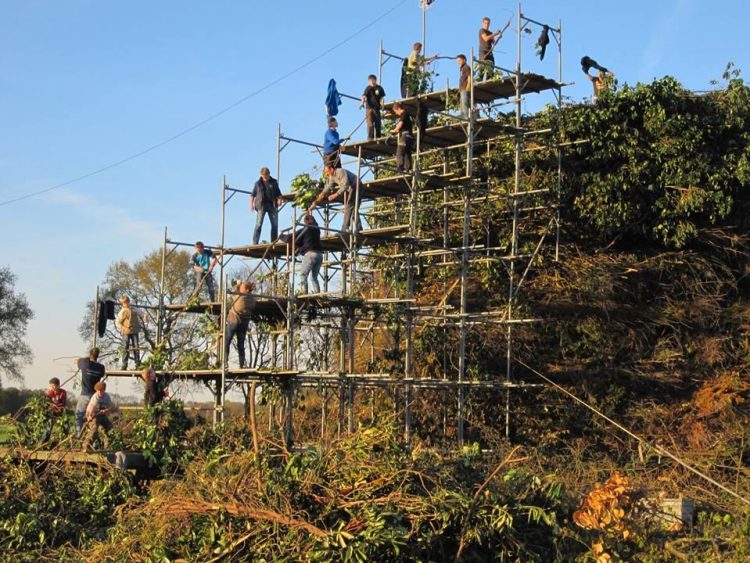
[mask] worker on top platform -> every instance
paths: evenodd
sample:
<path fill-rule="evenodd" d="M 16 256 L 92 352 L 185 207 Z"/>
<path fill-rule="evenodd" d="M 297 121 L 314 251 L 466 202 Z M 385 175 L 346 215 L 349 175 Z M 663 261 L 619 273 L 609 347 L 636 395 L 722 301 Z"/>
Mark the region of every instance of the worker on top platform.
<path fill-rule="evenodd" d="M 493 32 L 490 29 L 491 19 L 485 16 L 482 21 L 482 26 L 479 31 L 479 64 L 477 77 L 478 81 L 493 79 L 495 72 L 495 68 L 494 50 L 501 37 L 510 24 L 510 20 L 503 29 Z"/>
<path fill-rule="evenodd" d="M 231 343 L 236 334 L 239 365 L 240 368 L 246 368 L 245 347 L 245 342 L 250 320 L 256 306 L 256 302 L 255 298 L 251 293 L 253 286 L 251 282 L 243 281 L 237 286 L 237 292 L 231 295 L 231 304 L 227 313 L 227 322 L 225 334 L 224 362 L 228 363 L 229 354 Z"/>
<path fill-rule="evenodd" d="M 382 136 L 382 131 L 381 110 L 384 104 L 385 92 L 383 88 L 377 82 L 377 77 L 372 73 L 368 78 L 368 84 L 361 98 L 360 109 L 365 107 L 366 111 L 367 137 L 370 141 Z"/>
<path fill-rule="evenodd" d="M 584 56 L 581 60 L 582 70 L 586 76 L 592 83 L 594 91 L 594 99 L 596 102 L 599 98 L 601 93 L 607 89 L 610 81 L 615 78 L 615 74 L 599 64 L 594 60 L 587 56 Z M 598 74 L 594 76 L 589 73 L 591 68 L 598 70 Z"/>
<path fill-rule="evenodd" d="M 277 182 L 270 174 L 270 170 L 266 167 L 260 168 L 260 177 L 255 183 L 249 199 L 250 211 L 256 211 L 256 221 L 253 236 L 253 244 L 258 244 L 260 239 L 264 219 L 267 214 L 271 224 L 271 241 L 275 241 L 278 236 L 278 210 L 283 202 L 282 195 Z"/>
<path fill-rule="evenodd" d="M 324 188 L 317 198 L 307 210 L 307 214 L 310 215 L 315 207 L 322 202 L 326 200 L 330 202 L 338 201 L 342 201 L 344 208 L 344 214 L 341 232 L 346 233 L 350 232 L 354 209 L 356 202 L 356 196 L 360 186 L 359 179 L 356 174 L 342 168 L 335 168 L 329 165 L 325 167 L 324 172 L 326 180 Z M 357 228 L 361 231 L 361 224 L 357 216 Z"/>
<path fill-rule="evenodd" d="M 128 370 L 128 363 L 132 352 L 134 362 L 137 370 L 140 364 L 139 334 L 142 329 L 143 323 L 143 316 L 142 312 L 132 307 L 131 308 L 129 296 L 122 296 L 119 300 L 121 308 L 116 318 L 115 323 L 117 330 L 121 333 L 122 343 L 121 353 L 122 357 L 121 370 Z"/>
<path fill-rule="evenodd" d="M 459 67 L 459 81 L 458 86 L 460 98 L 460 115 L 465 119 L 469 119 L 471 111 L 470 103 L 471 85 L 471 71 L 470 67 L 467 63 L 467 59 L 465 55 L 461 54 L 456 57 L 456 61 Z"/>
<path fill-rule="evenodd" d="M 401 93 L 403 98 L 411 97 L 424 92 L 427 85 L 422 83 L 425 76 L 424 67 L 439 57 L 438 54 L 425 58 L 421 53 L 423 45 L 419 42 L 414 42 L 412 51 L 405 60 L 402 68 L 401 87 Z"/>
<path fill-rule="evenodd" d="M 195 273 L 195 285 L 194 294 L 199 296 L 201 287 L 204 283 L 208 289 L 209 297 L 212 303 L 215 299 L 214 281 L 212 276 L 212 272 L 217 263 L 217 259 L 212 251 L 206 248 L 203 242 L 199 241 L 195 245 L 195 252 L 191 257 L 191 266 Z"/>
<path fill-rule="evenodd" d="M 324 136 L 323 159 L 324 166 L 332 166 L 335 168 L 340 168 L 341 166 L 340 150 L 342 141 L 337 130 L 338 124 L 335 117 L 328 117 L 328 128 Z"/>
<path fill-rule="evenodd" d="M 396 135 L 398 139 L 396 156 L 397 172 L 402 173 L 408 173 L 412 172 L 412 153 L 414 149 L 413 122 L 412 118 L 401 104 L 396 102 L 392 108 L 398 119 L 396 126 L 392 129 L 392 133 Z"/>

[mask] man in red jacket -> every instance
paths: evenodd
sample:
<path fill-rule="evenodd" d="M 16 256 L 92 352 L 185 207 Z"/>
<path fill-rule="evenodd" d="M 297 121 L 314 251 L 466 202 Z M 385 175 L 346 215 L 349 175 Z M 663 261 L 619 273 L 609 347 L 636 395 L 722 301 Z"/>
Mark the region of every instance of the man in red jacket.
<path fill-rule="evenodd" d="M 42 443 L 48 442 L 54 425 L 57 420 L 62 419 L 67 403 L 67 394 L 65 390 L 60 387 L 60 380 L 56 377 L 52 377 L 49 382 L 49 386 L 46 391 L 46 395 L 50 400 L 51 416 L 47 426 L 42 437 Z M 67 434 L 67 427 L 63 429 Z"/>

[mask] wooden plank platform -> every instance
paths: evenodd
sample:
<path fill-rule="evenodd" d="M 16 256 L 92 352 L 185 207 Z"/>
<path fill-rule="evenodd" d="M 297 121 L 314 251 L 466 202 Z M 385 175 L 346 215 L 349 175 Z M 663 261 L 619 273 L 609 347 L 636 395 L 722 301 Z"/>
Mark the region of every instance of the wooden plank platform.
<path fill-rule="evenodd" d="M 52 450 L 30 450 L 22 448 L 0 448 L 0 456 L 39 462 L 62 463 L 93 465 L 103 467 L 114 467 L 125 470 L 147 468 L 148 464 L 140 451 L 124 451 L 112 452 L 108 451 L 94 452 L 73 451 L 68 449 Z"/>
<path fill-rule="evenodd" d="M 256 306 L 253 315 L 253 320 L 275 320 L 283 317 L 286 311 L 287 302 L 286 298 L 261 296 L 256 296 Z M 165 305 L 166 310 L 174 312 L 184 312 L 200 314 L 208 313 L 215 315 L 221 315 L 221 302 L 204 302 L 202 303 L 191 303 L 187 304 L 183 303 L 169 304 Z"/>
<path fill-rule="evenodd" d="M 476 82 L 474 86 L 474 98 L 476 103 L 489 103 L 496 100 L 513 98 L 516 94 L 515 79 L 513 75 L 480 82 Z M 456 99 L 458 95 L 458 88 L 452 88 L 447 90 L 436 91 L 387 103 L 384 108 L 388 111 L 392 111 L 393 104 L 397 101 L 412 113 L 416 112 L 417 104 L 422 103 L 429 109 L 435 111 L 446 111 L 446 95 Z M 559 88 L 560 84 L 554 80 L 534 73 L 522 73 L 521 78 L 521 94 L 538 93 L 548 90 Z"/>
<path fill-rule="evenodd" d="M 467 142 L 467 124 L 463 122 L 455 122 L 448 124 L 427 128 L 421 140 L 421 149 L 425 150 L 460 145 Z M 349 156 L 358 156 L 361 147 L 363 157 L 370 159 L 381 157 L 391 157 L 395 155 L 397 147 L 397 141 L 395 137 L 382 138 L 351 143 L 342 147 L 341 152 Z M 516 133 L 517 128 L 490 118 L 483 118 L 475 121 L 475 141 L 484 141 L 499 137 L 504 134 Z"/>
<path fill-rule="evenodd" d="M 363 230 L 357 236 L 356 243 L 358 247 L 375 247 L 403 240 L 409 229 L 409 225 L 399 225 L 397 226 Z M 255 258 L 287 257 L 289 244 L 277 241 L 272 243 L 223 248 L 224 254 Z M 344 234 L 335 234 L 321 237 L 321 244 L 324 251 L 333 252 L 339 252 L 347 249 L 348 235 Z"/>

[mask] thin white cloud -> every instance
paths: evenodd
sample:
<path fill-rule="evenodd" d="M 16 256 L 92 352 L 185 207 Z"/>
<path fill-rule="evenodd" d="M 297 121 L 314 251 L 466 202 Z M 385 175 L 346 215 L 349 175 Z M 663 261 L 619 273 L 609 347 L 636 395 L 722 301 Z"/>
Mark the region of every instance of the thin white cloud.
<path fill-rule="evenodd" d="M 64 188 L 44 195 L 44 200 L 54 205 L 65 205 L 75 208 L 86 217 L 102 224 L 104 232 L 108 232 L 110 236 L 126 236 L 131 238 L 137 238 L 150 245 L 161 238 L 161 230 L 151 222 L 134 217 L 130 209 L 96 201 L 92 197 L 69 189 Z"/>
<path fill-rule="evenodd" d="M 684 22 L 698 4 L 698 0 L 675 0 L 671 8 L 660 21 L 656 23 L 643 54 L 643 62 L 639 76 L 640 81 L 651 81 L 655 76 L 656 72 L 669 48 L 677 43 L 684 30 Z"/>

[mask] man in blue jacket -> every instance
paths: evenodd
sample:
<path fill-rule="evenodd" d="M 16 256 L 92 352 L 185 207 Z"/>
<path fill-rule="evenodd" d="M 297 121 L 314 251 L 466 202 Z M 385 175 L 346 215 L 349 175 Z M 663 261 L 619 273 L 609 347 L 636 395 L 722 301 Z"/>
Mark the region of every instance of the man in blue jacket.
<path fill-rule="evenodd" d="M 262 227 L 265 215 L 268 215 L 271 223 L 271 242 L 275 241 L 278 236 L 278 209 L 283 202 L 277 180 L 271 177 L 269 169 L 266 166 L 260 169 L 260 177 L 254 186 L 250 198 L 250 210 L 256 212 L 256 221 L 253 238 L 253 244 L 259 244 Z"/>
<path fill-rule="evenodd" d="M 333 117 L 328 118 L 328 128 L 324 136 L 324 141 L 323 158 L 324 166 L 331 166 L 335 168 L 341 168 L 340 152 L 341 144 L 341 140 L 337 129 L 338 125 L 337 120 Z"/>

